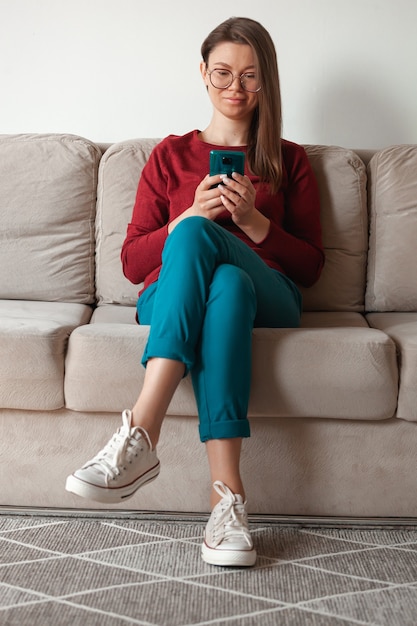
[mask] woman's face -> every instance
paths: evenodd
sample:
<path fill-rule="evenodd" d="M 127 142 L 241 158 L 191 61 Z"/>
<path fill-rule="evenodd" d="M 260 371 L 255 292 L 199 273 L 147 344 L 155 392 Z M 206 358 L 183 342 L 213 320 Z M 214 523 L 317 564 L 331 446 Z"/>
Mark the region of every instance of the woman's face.
<path fill-rule="evenodd" d="M 239 79 L 242 74 L 252 75 L 256 73 L 255 57 L 252 48 L 248 45 L 225 42 L 216 46 L 211 52 L 208 59 L 208 64 L 201 63 L 201 72 L 213 105 L 217 111 L 227 118 L 234 120 L 247 120 L 249 124 L 258 102 L 258 93 L 244 90 Z M 234 78 L 232 83 L 228 88 L 218 89 L 212 85 L 209 73 L 215 70 L 227 70 L 231 72 Z"/>

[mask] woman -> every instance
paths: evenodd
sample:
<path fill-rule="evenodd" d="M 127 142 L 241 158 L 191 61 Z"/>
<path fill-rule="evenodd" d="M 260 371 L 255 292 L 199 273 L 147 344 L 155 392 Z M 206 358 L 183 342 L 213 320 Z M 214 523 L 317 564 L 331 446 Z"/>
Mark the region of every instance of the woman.
<path fill-rule="evenodd" d="M 281 139 L 281 104 L 275 47 L 267 31 L 255 20 L 233 17 L 214 29 L 202 44 L 201 74 L 213 106 L 212 120 L 204 131 L 192 131 L 184 136 L 170 136 L 157 145 L 142 172 L 132 218 L 122 250 L 124 275 L 135 284 L 145 281 L 137 306 L 138 321 L 151 327 L 142 362 L 146 368 L 144 385 L 134 408 L 123 411 L 121 427 L 100 453 L 66 480 L 68 491 L 107 503 L 122 502 L 144 484 L 157 477 L 159 469 L 156 447 L 168 405 L 182 377 L 190 372 L 198 407 L 200 439 L 205 442 L 213 487 L 211 495 L 212 512 L 205 533 L 201 556 L 208 564 L 252 566 L 257 557 L 248 528 L 245 495 L 239 468 L 242 438 L 251 435 L 247 415 L 251 374 L 251 347 L 253 327 L 298 327 L 301 313 L 301 297 L 296 283 L 309 287 L 318 279 L 324 260 L 321 239 L 317 186 L 303 148 Z M 233 173 L 231 178 L 208 174 L 211 149 L 237 150 L 246 153 L 245 174 Z"/>

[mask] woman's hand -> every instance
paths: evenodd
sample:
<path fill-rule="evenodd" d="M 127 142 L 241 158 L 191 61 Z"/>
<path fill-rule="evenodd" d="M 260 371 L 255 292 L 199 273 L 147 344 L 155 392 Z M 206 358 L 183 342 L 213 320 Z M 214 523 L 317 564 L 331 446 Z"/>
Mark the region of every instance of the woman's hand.
<path fill-rule="evenodd" d="M 168 232 L 170 233 L 180 221 L 188 217 L 195 216 L 200 216 L 210 220 L 215 220 L 217 216 L 223 212 L 225 208 L 221 199 L 221 192 L 219 187 L 211 188 L 215 185 L 218 185 L 221 181 L 221 175 L 211 176 L 207 175 L 196 188 L 193 205 L 186 210 L 168 225 Z"/>
<path fill-rule="evenodd" d="M 222 179 L 220 175 L 212 176 L 207 175 L 201 182 L 196 189 L 195 193 L 194 202 L 188 211 L 190 211 L 189 215 L 195 215 L 204 217 L 208 219 L 213 220 L 221 213 L 225 210 L 221 198 L 220 187 L 215 185 L 219 185 Z"/>
<path fill-rule="evenodd" d="M 259 242 L 266 238 L 269 231 L 270 224 L 269 220 L 257 210 L 255 206 L 256 190 L 248 177 L 235 172 L 233 172 L 232 179 L 223 176 L 222 183 L 218 188 L 221 194 L 220 198 L 224 207 L 230 212 L 233 222 L 251 238 L 255 242 Z"/>
<path fill-rule="evenodd" d="M 222 176 L 222 183 L 219 187 L 221 194 L 221 200 L 224 206 L 231 214 L 233 221 L 239 226 L 243 226 L 247 223 L 250 223 L 255 210 L 255 203 L 256 191 L 248 177 L 233 172 L 231 179 L 226 176 Z"/>

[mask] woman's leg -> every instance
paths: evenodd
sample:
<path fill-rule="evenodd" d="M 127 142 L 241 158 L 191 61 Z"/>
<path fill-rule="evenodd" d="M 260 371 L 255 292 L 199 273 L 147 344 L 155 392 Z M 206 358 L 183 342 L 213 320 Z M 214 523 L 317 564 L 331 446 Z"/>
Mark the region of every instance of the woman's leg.
<path fill-rule="evenodd" d="M 194 364 L 190 367 L 200 420 L 200 438 L 205 441 L 212 483 L 211 498 L 212 513 L 206 528 L 202 552 L 203 559 L 210 564 L 252 566 L 256 559 L 256 553 L 248 530 L 244 488 L 240 472 L 242 437 L 249 436 L 249 423 L 247 417 L 251 376 L 251 363 L 252 331 L 255 324 L 269 326 L 298 325 L 300 310 L 299 294 L 295 287 L 280 274 L 271 270 L 246 246 L 240 242 L 234 247 L 235 238 L 230 243 L 229 255 L 222 255 L 223 262 L 214 269 L 208 288 L 199 341 L 196 346 Z M 204 245 L 200 242 L 199 247 L 207 262 Z"/>
<path fill-rule="evenodd" d="M 242 438 L 234 438 L 232 439 L 215 439 L 206 441 L 206 450 L 210 469 L 211 481 L 213 485 L 216 481 L 220 481 L 226 484 L 234 494 L 240 494 L 245 501 L 245 492 L 240 473 L 240 462 Z M 210 500 L 212 510 L 220 500 L 220 495 L 212 487 Z"/>
<path fill-rule="evenodd" d="M 200 434 L 202 441 L 214 441 L 207 446 L 212 476 L 227 478 L 234 493 L 244 492 L 239 472 L 240 443 L 233 441 L 250 435 L 247 414 L 251 376 L 251 351 L 253 326 L 297 326 L 299 321 L 300 301 L 298 291 L 293 284 L 280 274 L 271 270 L 249 247 L 219 226 L 201 218 L 190 218 L 182 222 L 168 238 L 163 257 L 163 266 L 158 284 L 151 286 L 139 300 L 138 311 L 140 322 L 151 325 L 150 336 L 144 358 L 149 367 L 155 359 L 150 356 L 177 358 L 184 361 L 191 372 L 200 418 Z M 212 500 L 218 500 L 218 494 L 213 491 Z M 148 420 L 147 430 L 153 430 Z M 216 470 L 223 467 L 221 474 Z"/>
<path fill-rule="evenodd" d="M 185 368 L 183 362 L 162 358 L 152 358 L 148 362 L 142 389 L 138 398 L 132 410 L 132 426 L 141 427 L 147 431 L 153 446 L 155 448 L 158 442 L 162 423 L 173 395 L 179 383 L 183 377 Z"/>
<path fill-rule="evenodd" d="M 216 269 L 210 285 L 204 318 L 198 344 L 195 351 L 196 355 L 191 371 L 192 381 L 198 408 L 199 420 L 199 429 L 201 441 L 230 439 L 250 436 L 250 429 L 247 415 L 251 377 L 252 343 L 252 333 L 256 310 L 256 299 L 252 281 L 246 272 L 233 265 L 223 264 Z"/>

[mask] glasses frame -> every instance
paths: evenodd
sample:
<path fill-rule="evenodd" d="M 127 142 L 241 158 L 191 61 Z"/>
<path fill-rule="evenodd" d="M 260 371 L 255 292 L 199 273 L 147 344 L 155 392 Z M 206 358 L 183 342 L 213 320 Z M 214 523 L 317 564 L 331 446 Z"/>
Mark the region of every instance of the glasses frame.
<path fill-rule="evenodd" d="M 243 90 L 249 93 L 257 93 L 263 88 L 260 86 L 255 90 L 251 90 L 244 87 L 243 81 L 245 76 L 248 72 L 245 72 L 240 75 L 234 75 L 230 70 L 224 69 L 216 68 L 210 71 L 207 67 L 206 71 L 209 76 L 210 82 L 213 87 L 220 90 L 227 89 L 231 86 L 236 78 L 238 78 L 241 86 Z M 211 75 L 216 69 L 220 71 L 228 72 L 231 76 L 230 82 L 226 86 L 222 87 L 217 87 L 219 86 L 214 85 L 212 80 Z"/>

